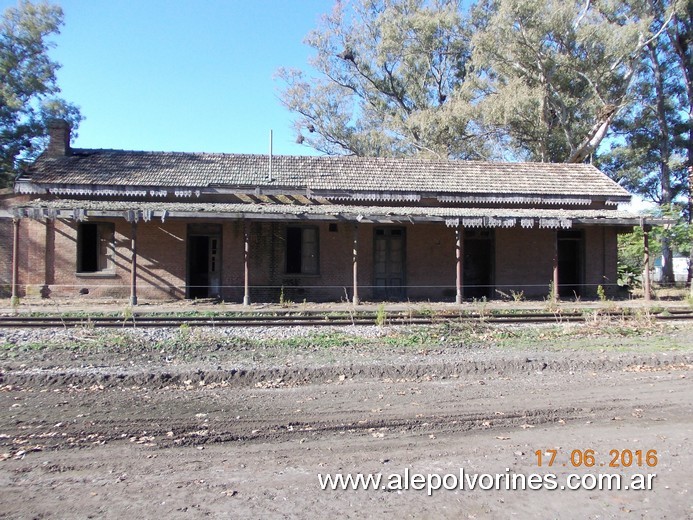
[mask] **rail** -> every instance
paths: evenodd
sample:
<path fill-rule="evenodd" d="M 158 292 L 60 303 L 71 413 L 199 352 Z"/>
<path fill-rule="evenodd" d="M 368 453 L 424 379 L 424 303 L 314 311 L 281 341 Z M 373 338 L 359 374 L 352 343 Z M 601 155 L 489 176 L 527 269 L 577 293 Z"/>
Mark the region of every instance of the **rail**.
<path fill-rule="evenodd" d="M 205 315 L 182 316 L 163 316 L 154 314 L 136 313 L 130 316 L 67 316 L 63 315 L 41 316 L 0 316 L 0 328 L 8 328 L 95 327 L 179 327 L 183 325 L 194 327 L 246 327 L 251 326 L 274 327 L 309 326 L 389 325 L 423 325 L 448 322 L 477 322 L 499 324 L 554 323 L 584 322 L 599 317 L 628 320 L 644 316 L 640 314 L 613 311 L 585 312 L 572 311 L 566 312 L 509 312 L 471 313 L 431 313 L 390 312 L 383 314 L 364 312 L 355 313 L 295 312 L 288 311 L 265 314 Z M 664 311 L 648 313 L 652 319 L 665 321 L 693 319 L 693 311 L 686 309 L 668 309 Z"/>

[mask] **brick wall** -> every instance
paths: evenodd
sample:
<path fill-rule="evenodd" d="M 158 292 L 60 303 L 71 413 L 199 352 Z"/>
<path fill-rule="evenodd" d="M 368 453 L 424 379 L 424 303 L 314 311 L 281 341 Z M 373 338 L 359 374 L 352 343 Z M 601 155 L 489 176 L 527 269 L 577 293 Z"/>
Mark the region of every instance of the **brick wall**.
<path fill-rule="evenodd" d="M 131 225 L 122 219 L 115 220 L 115 270 L 108 276 L 76 274 L 78 223 L 71 221 L 37 221 L 22 219 L 20 230 L 20 295 L 32 297 L 97 297 L 127 300 L 130 294 L 130 249 Z M 286 227 L 293 224 L 270 222 L 249 222 L 251 302 L 278 302 L 282 291 L 286 301 L 350 301 L 352 296 L 352 255 L 354 224 L 338 222 L 336 231 L 330 231 L 328 222 L 315 224 L 319 231 L 319 275 L 286 274 Z M 187 222 L 170 220 L 163 223 L 156 221 L 138 223 L 138 295 L 141 300 L 185 298 L 187 244 Z M 494 246 L 495 284 L 502 292 L 521 291 L 528 297 L 547 297 L 552 274 L 554 230 L 512 228 L 496 229 Z M 406 224 L 406 233 L 406 297 L 413 300 L 453 301 L 455 294 L 455 232 L 442 224 Z M 597 284 L 604 284 L 607 291 L 616 278 L 616 230 L 612 228 L 586 227 L 583 231 L 585 297 L 595 297 Z M 231 301 L 242 302 L 244 277 L 243 223 L 239 221 L 222 222 L 222 298 Z M 373 300 L 373 260 L 374 224 L 360 224 L 358 228 L 359 246 L 359 295 L 362 300 Z M 0 218 L 0 238 L 4 246 L 0 255 L 0 291 L 11 278 L 12 221 Z"/>
<path fill-rule="evenodd" d="M 407 227 L 407 278 L 409 287 L 407 293 L 408 297 L 412 299 L 424 299 L 454 301 L 456 292 L 455 286 L 456 280 L 455 229 L 447 227 L 443 224 L 419 224 Z"/>
<path fill-rule="evenodd" d="M 525 229 L 517 228 L 497 229 L 495 233 L 495 282 L 498 290 L 510 295 L 512 291 L 522 291 L 526 297 L 534 298 L 547 296 L 549 292 L 549 287 L 553 274 L 553 263 L 555 231 L 543 229 Z"/>
<path fill-rule="evenodd" d="M 242 221 L 231 221 L 222 223 L 222 298 L 229 301 L 242 302 L 244 291 L 244 227 Z"/>
<path fill-rule="evenodd" d="M 266 261 L 259 264 L 269 275 L 266 282 L 268 286 L 264 292 L 264 296 L 272 301 L 279 301 L 280 295 L 291 301 L 300 302 L 305 299 L 313 301 L 337 301 L 350 299 L 352 295 L 352 265 L 353 225 L 345 223 L 338 223 L 336 231 L 330 231 L 328 223 L 307 224 L 318 229 L 319 265 L 317 274 L 298 274 L 286 272 L 286 228 L 297 224 L 274 223 L 264 227 L 264 239 L 257 246 L 268 248 L 266 254 L 259 253 Z M 253 266 L 254 278 L 263 279 L 257 272 L 259 266 Z M 259 292 L 257 297 L 262 297 L 263 293 Z M 258 257 L 251 255 L 251 260 Z"/>
<path fill-rule="evenodd" d="M 11 219 L 7 218 L 0 218 L 0 298 L 10 297 L 11 293 L 12 264 L 13 223 Z"/>
<path fill-rule="evenodd" d="M 115 269 L 108 275 L 97 273 L 77 274 L 77 235 L 78 223 L 71 221 L 36 221 L 24 218 L 21 222 L 19 256 L 21 295 L 31 297 L 89 297 L 126 299 L 130 296 L 131 242 L 131 225 L 122 219 L 115 220 Z M 140 222 L 137 227 L 138 243 L 138 297 L 143 298 L 167 299 L 184 297 L 186 231 L 185 224 L 174 222 L 161 223 L 151 222 Z"/>
<path fill-rule="evenodd" d="M 179 221 L 168 221 L 164 224 L 157 220 L 146 223 L 140 222 L 137 227 L 138 251 L 138 298 L 185 298 L 187 225 Z M 130 248 L 131 227 L 128 223 L 121 221 L 116 223 L 116 232 L 118 239 L 118 248 L 119 268 L 127 285 L 130 280 Z"/>
<path fill-rule="evenodd" d="M 585 296 L 594 299 L 597 295 L 597 286 L 602 285 L 608 295 L 613 296 L 619 291 L 616 285 L 617 279 L 617 229 L 610 227 L 585 227 L 584 232 L 585 270 Z"/>

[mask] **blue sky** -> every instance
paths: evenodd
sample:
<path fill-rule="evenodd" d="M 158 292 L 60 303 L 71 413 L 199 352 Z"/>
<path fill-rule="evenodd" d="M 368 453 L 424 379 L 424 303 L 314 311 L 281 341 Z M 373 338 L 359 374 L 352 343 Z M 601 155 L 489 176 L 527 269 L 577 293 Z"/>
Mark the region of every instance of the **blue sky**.
<path fill-rule="evenodd" d="M 65 13 L 65 22 L 52 55 L 62 66 L 58 76 L 63 98 L 78 105 L 86 119 L 81 125 L 74 146 L 85 148 L 108 148 L 138 150 L 249 153 L 268 153 L 269 131 L 273 129 L 274 153 L 311 155 L 317 152 L 297 144 L 291 128 L 292 114 L 281 106 L 278 97 L 279 82 L 272 77 L 280 66 L 307 68 L 311 50 L 301 42 L 306 34 L 317 26 L 320 16 L 332 8 L 331 0 L 58 0 Z M 2 11 L 17 2 L 0 0 Z"/>

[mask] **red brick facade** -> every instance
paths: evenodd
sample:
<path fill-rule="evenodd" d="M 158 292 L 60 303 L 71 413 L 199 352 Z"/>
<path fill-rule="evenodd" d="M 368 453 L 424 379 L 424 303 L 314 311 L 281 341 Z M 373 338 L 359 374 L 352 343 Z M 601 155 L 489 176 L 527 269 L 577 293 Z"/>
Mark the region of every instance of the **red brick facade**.
<path fill-rule="evenodd" d="M 350 301 L 353 294 L 353 265 L 354 223 L 293 223 L 253 221 L 248 223 L 250 288 L 251 301 L 279 301 L 281 297 L 291 301 Z M 122 219 L 108 219 L 115 224 L 114 270 L 108 273 L 77 273 L 77 222 L 70 220 L 35 220 L 21 219 L 19 246 L 19 295 L 23 297 L 90 297 L 126 299 L 130 296 L 131 224 Z M 556 230 L 523 228 L 495 229 L 492 242 L 491 270 L 492 274 L 488 297 L 498 297 L 521 291 L 527 297 L 539 298 L 548 296 L 552 273 Z M 188 220 L 153 221 L 137 223 L 137 292 L 140 299 L 185 299 L 188 282 Z M 405 298 L 413 300 L 455 301 L 455 231 L 441 223 L 423 223 L 394 226 L 403 229 L 406 237 L 405 264 Z M 598 284 L 613 291 L 616 278 L 617 227 L 586 226 L 580 228 L 582 297 L 594 297 Z M 244 270 L 244 223 L 238 220 L 208 221 L 221 226 L 221 298 L 238 302 L 243 300 Z M 286 273 L 286 225 L 309 225 L 318 228 L 319 246 L 319 273 L 306 275 Z M 374 300 L 374 230 L 385 225 L 358 224 L 358 274 L 359 296 L 364 300 Z M 8 293 L 11 271 L 12 219 L 0 219 L 3 253 L 0 257 L 0 281 Z"/>

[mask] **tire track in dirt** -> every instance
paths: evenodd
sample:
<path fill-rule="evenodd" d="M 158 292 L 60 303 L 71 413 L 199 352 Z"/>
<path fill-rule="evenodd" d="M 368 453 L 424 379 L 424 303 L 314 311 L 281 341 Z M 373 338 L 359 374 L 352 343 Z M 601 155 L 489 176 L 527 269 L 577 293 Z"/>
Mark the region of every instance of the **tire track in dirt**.
<path fill-rule="evenodd" d="M 58 436 L 51 432 L 27 433 L 26 428 L 44 430 L 48 425 L 38 424 L 31 426 L 23 425 L 21 429 L 3 429 L 4 435 L 8 435 L 19 441 L 34 442 L 42 440 L 51 448 L 87 446 L 97 441 L 106 442 L 133 438 L 137 440 L 150 437 L 163 447 L 178 445 L 185 446 L 234 441 L 285 441 L 313 435 L 343 432 L 355 434 L 384 429 L 402 432 L 431 431 L 467 431 L 473 429 L 499 429 L 524 424 L 538 425 L 559 420 L 574 420 L 594 416 L 595 410 L 586 411 L 570 407 L 565 409 L 531 410 L 502 416 L 479 414 L 455 414 L 435 415 L 412 418 L 407 417 L 381 418 L 369 420 L 357 420 L 347 417 L 328 419 L 321 417 L 313 420 L 289 421 L 254 420 L 215 422 L 213 427 L 202 427 L 199 420 L 183 420 L 179 418 L 170 418 L 162 425 L 162 419 L 110 420 L 100 420 L 95 424 L 87 426 L 83 424 L 61 428 Z"/>
<path fill-rule="evenodd" d="M 149 388 L 159 388 L 200 384 L 221 384 L 235 388 L 266 384 L 271 387 L 329 382 L 337 378 L 360 379 L 438 379 L 462 376 L 494 374 L 529 374 L 542 371 L 557 372 L 602 371 L 618 370 L 635 367 L 650 368 L 664 368 L 682 366 L 689 368 L 693 360 L 690 355 L 673 353 L 665 359 L 659 356 L 632 355 L 571 359 L 564 356 L 558 359 L 548 357 L 532 358 L 527 357 L 480 361 L 433 362 L 400 364 L 358 364 L 311 367 L 243 368 L 191 368 L 153 369 L 149 367 L 77 367 L 63 368 L 6 370 L 0 373 L 0 386 L 9 385 L 31 388 L 112 386 L 141 386 Z"/>
<path fill-rule="evenodd" d="M 13 426 L 5 425 L 2 429 L 1 447 L 12 452 L 22 447 L 40 445 L 41 450 L 56 450 L 68 448 L 81 448 L 118 441 L 132 442 L 150 447 L 197 446 L 230 442 L 254 443 L 267 442 L 303 441 L 325 435 L 371 435 L 375 437 L 393 434 L 407 434 L 416 435 L 442 433 L 457 433 L 475 430 L 500 430 L 516 428 L 531 428 L 548 424 L 601 419 L 611 417 L 622 408 L 629 409 L 628 403 L 623 408 L 613 404 L 584 407 L 561 407 L 537 408 L 511 412 L 475 413 L 450 413 L 443 410 L 439 413 L 410 415 L 399 413 L 389 417 L 366 419 L 339 411 L 309 415 L 298 421 L 285 416 L 269 419 L 224 419 L 205 424 L 200 418 L 186 418 L 178 416 L 151 418 L 144 417 L 111 419 L 100 418 L 82 423 L 51 424 L 43 422 L 21 422 Z"/>

